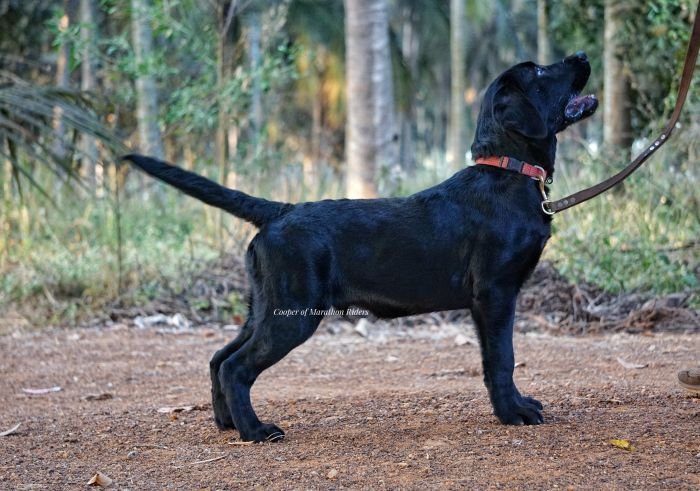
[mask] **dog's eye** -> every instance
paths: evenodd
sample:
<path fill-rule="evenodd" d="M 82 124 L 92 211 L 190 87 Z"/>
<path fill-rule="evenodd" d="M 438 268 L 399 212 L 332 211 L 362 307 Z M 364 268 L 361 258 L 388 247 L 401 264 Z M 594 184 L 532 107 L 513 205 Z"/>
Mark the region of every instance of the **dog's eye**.
<path fill-rule="evenodd" d="M 544 70 L 543 68 L 538 66 L 538 67 L 535 68 L 536 75 L 539 77 L 543 75 L 544 74 Z"/>

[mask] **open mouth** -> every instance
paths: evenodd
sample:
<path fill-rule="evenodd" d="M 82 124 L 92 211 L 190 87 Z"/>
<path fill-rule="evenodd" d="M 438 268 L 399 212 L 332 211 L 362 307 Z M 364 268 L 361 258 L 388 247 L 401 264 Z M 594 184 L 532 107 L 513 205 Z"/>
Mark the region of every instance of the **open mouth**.
<path fill-rule="evenodd" d="M 565 121 L 570 124 L 577 122 L 593 114 L 596 110 L 598 106 L 598 101 L 595 95 L 574 95 L 569 101 L 564 110 Z"/>

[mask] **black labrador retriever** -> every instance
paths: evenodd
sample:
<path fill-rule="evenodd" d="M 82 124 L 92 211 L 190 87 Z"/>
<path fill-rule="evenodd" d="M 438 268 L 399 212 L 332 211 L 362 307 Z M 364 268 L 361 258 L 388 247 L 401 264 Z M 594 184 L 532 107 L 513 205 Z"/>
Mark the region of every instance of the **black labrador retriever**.
<path fill-rule="evenodd" d="M 520 288 L 537 263 L 550 235 L 550 217 L 543 213 L 538 179 L 553 175 L 557 133 L 594 112 L 598 104 L 594 96 L 579 96 L 591 73 L 586 54 L 579 52 L 547 67 L 528 62 L 509 68 L 488 87 L 481 108 L 472 152 L 474 159 L 493 165 L 477 165 L 463 169 L 439 185 L 404 198 L 336 200 L 291 204 L 264 200 L 219 185 L 200 176 L 149 157 L 134 155 L 124 157 L 151 175 L 212 206 L 216 206 L 254 224 L 260 229 L 247 248 L 246 262 L 251 288 L 249 316 L 238 336 L 214 355 L 210 363 L 215 421 L 220 428 L 237 428 L 243 441 L 281 440 L 285 434 L 277 425 L 260 422 L 251 404 L 250 389 L 259 375 L 312 335 L 323 317 L 308 312 L 358 307 L 384 318 L 455 309 L 471 308 L 480 342 L 485 382 L 496 417 L 504 424 L 540 424 L 542 405 L 535 399 L 521 395 L 513 382 L 514 358 L 512 336 L 516 299 Z"/>

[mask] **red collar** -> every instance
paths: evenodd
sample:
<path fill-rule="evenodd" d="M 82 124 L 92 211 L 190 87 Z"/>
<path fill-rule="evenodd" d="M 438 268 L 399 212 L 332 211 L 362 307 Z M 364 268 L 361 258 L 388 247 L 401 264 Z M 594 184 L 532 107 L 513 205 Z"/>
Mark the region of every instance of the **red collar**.
<path fill-rule="evenodd" d="M 547 180 L 547 173 L 541 166 L 528 163 L 511 157 L 505 156 L 497 157 L 496 155 L 491 157 L 482 157 L 475 159 L 475 163 L 479 165 L 485 165 L 497 167 L 520 173 L 538 180 Z"/>

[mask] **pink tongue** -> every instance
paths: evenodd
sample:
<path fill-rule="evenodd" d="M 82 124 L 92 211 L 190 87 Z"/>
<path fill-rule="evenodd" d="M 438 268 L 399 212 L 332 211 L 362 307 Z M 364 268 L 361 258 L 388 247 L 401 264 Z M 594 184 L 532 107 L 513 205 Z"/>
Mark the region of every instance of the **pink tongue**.
<path fill-rule="evenodd" d="M 584 96 L 577 96 L 571 99 L 567 105 L 565 109 L 565 117 L 568 119 L 575 119 L 580 118 L 583 113 L 594 101 L 595 97 L 591 95 L 586 95 Z"/>

